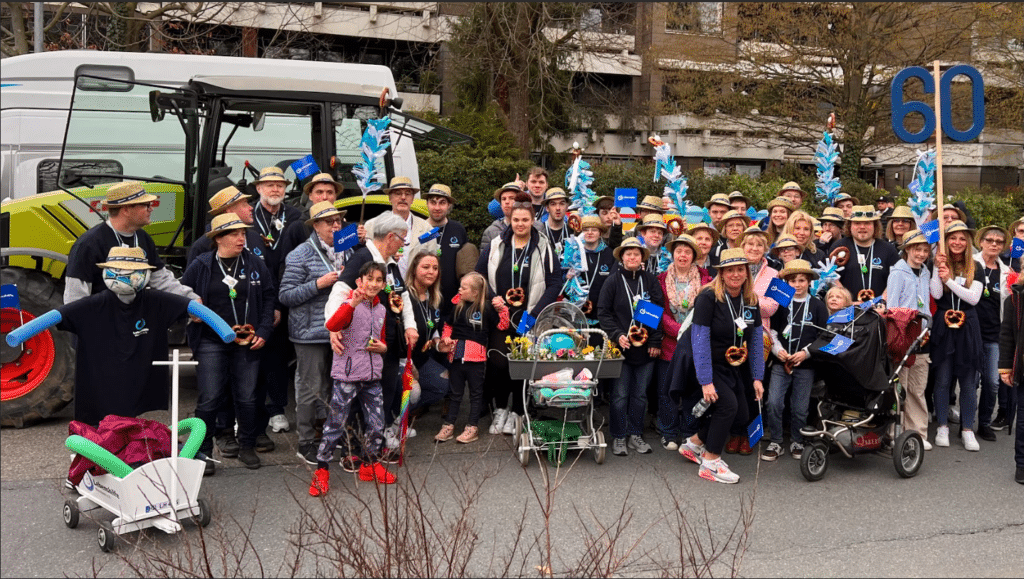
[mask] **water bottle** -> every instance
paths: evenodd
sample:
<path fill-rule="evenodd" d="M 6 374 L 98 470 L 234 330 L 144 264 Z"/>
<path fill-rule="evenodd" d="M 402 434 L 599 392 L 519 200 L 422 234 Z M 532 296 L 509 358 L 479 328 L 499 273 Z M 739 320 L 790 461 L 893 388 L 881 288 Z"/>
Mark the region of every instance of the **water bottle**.
<path fill-rule="evenodd" d="M 692 415 L 697 418 L 701 417 L 706 411 L 709 407 L 711 403 L 702 397 L 692 409 Z"/>

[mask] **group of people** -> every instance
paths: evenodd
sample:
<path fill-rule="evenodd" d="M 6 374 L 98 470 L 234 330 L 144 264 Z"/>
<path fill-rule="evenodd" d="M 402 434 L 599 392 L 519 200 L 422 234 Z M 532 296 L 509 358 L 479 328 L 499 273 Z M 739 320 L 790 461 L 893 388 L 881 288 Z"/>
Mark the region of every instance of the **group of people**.
<path fill-rule="evenodd" d="M 646 415 L 654 413 L 661 447 L 695 462 L 701 478 L 728 483 L 739 482 L 722 454 L 753 454 L 745 433 L 763 398 L 766 436 L 759 458 L 772 462 L 785 454 L 784 409 L 790 410 L 789 455 L 800 458 L 815 372 L 807 350 L 832 312 L 878 298 L 880 307 L 916 309 L 930 319 L 931 339 L 900 377 L 908 393 L 903 427 L 920 432 L 927 448 L 950 445 L 950 424 L 959 423 L 962 445 L 972 452 L 1017 421 L 1016 480 L 1024 483 L 1024 443 L 1015 385 L 1020 383 L 1024 281 L 1009 250 L 1013 236 L 1024 240 L 1024 217 L 1007 230 L 993 225 L 977 228 L 964 206 L 946 205 L 935 212 L 944 242 L 941 249 L 919 230 L 911 208 L 862 205 L 845 193 L 815 218 L 805 208 L 807 195 L 796 182 L 787 183 L 768 205 L 765 220 L 751 222 L 748 198 L 740 192 L 715 194 L 706 205 L 708 220 L 681 225 L 667 200 L 649 195 L 638 202 L 635 228 L 625 227 L 611 196 L 596 198 L 593 209 L 571 208 L 569 196 L 538 167 L 493 192 L 504 214 L 483 231 L 479 247 L 470 242 L 465 227 L 448 216 L 457 199 L 443 183 L 420 191 L 408 177 L 394 177 L 385 190 L 392 208 L 358 226 L 358 245 L 336 251 L 333 235 L 345 226 L 345 212 L 334 205 L 344 187 L 325 172 L 314 176 L 303 187 L 306 210 L 283 203 L 288 180 L 278 167 L 269 167 L 254 182 L 259 199 L 231 186 L 210 197 L 210 228 L 189 250 L 187 268 L 179 281 L 166 271 L 145 231 L 153 197 L 110 190 L 111 219 L 80 238 L 70 256 L 65 297 L 69 301 L 99 290 L 93 269 L 111 246 L 140 247 L 153 270 L 149 286 L 198 300 L 233 326 L 237 339 L 226 345 L 211 327 L 196 323 L 188 326 L 189 344 L 199 364 L 197 414 L 208 426 L 201 453 L 239 459 L 247 468 L 260 468 L 259 453 L 274 449 L 266 430 L 287 431 L 288 362 L 294 357 L 295 417 L 299 458 L 316 467 L 309 492 L 316 497 L 329 490 L 329 466 L 340 446 L 342 467 L 368 481 L 394 483 L 395 475 L 384 465 L 397 459 L 403 360 L 411 359 L 420 389 L 413 416 L 441 407 L 442 425 L 434 441 L 476 442 L 485 423 L 490 435 L 516 434 L 526 410 L 522 384 L 510 378 L 507 355 L 520 321 L 561 299 L 569 276 L 580 276 L 588 295 L 576 302 L 592 326 L 601 328 L 625 356 L 621 376 L 600 386 L 608 400 L 612 454 L 653 452 L 644 436 Z M 648 326 L 635 315 L 640 300 L 664 306 L 660 323 Z M 775 278 L 793 287 L 793 300 L 785 308 L 765 293 Z M 576 244 L 583 255 L 582 268 L 568 265 L 567 244 Z M 417 193 L 427 203 L 426 219 L 411 210 Z M 820 272 L 836 262 L 844 265 L 823 284 Z M 468 418 L 456 428 L 467 391 Z"/>

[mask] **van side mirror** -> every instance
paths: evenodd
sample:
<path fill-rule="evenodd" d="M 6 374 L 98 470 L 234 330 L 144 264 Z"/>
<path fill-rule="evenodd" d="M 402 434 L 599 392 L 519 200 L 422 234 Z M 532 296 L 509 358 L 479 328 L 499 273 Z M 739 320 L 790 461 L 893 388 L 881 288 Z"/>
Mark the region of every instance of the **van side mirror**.
<path fill-rule="evenodd" d="M 253 117 L 253 121 L 252 125 L 253 131 L 258 132 L 263 130 L 265 121 L 265 112 L 260 111 L 258 112 L 254 112 Z"/>
<path fill-rule="evenodd" d="M 159 106 L 158 101 L 161 95 L 160 91 L 156 90 L 149 91 L 149 104 L 152 122 L 161 122 L 165 117 L 165 111 Z"/>

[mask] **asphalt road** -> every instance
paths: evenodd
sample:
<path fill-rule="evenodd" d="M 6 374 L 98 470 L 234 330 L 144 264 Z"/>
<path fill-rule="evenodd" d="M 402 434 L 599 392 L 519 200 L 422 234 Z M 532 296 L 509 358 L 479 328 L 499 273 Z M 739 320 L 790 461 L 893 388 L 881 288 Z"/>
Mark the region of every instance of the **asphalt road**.
<path fill-rule="evenodd" d="M 968 453 L 958 444 L 928 452 L 921 472 L 913 479 L 899 479 L 889 458 L 865 455 L 852 460 L 834 455 L 824 480 L 809 484 L 788 454 L 775 463 L 758 462 L 754 457 L 727 457 L 742 479 L 738 485 L 715 484 L 696 477 L 697 467 L 656 446 L 652 455 L 609 456 L 603 465 L 595 464 L 592 453 L 576 454 L 558 471 L 533 457 L 525 470 L 514 456 L 511 437 L 485 435 L 471 445 L 433 444 L 432 437 L 441 423 L 435 411 L 415 423 L 421 435 L 411 439 L 397 485 L 379 489 L 333 466 L 332 489 L 326 500 L 308 496 L 309 470 L 295 455 L 295 433 L 272 434 L 278 449 L 262 456 L 264 467 L 254 472 L 227 458 L 214 477 L 204 479 L 201 492 L 213 505 L 213 523 L 202 532 L 189 522 L 182 533 L 170 536 L 154 529 L 128 535 L 113 554 L 100 553 L 95 539 L 99 520 L 114 518 L 101 510 L 84 515 L 77 529 L 66 529 L 61 517 L 69 453 L 62 447 L 71 413 L 68 408 L 57 418 L 27 429 L 1 431 L 0 574 L 5 577 L 176 575 L 258 576 L 365 575 L 385 569 L 396 575 L 538 576 L 549 545 L 555 575 L 612 574 L 620 576 L 677 576 L 697 573 L 687 557 L 700 547 L 705 551 L 693 558 L 701 563 L 716 553 L 709 569 L 714 576 L 1024 577 L 1024 487 L 1013 482 L 1013 444 L 1004 431 L 995 443 L 981 441 L 982 452 Z M 194 408 L 194 377 L 184 370 L 181 406 L 182 418 Z M 379 553 L 380 537 L 389 537 L 391 558 L 361 559 L 357 555 Z M 155 412 L 145 416 L 166 422 L 169 412 Z M 544 469 L 554 490 L 545 492 Z M 750 517 L 747 525 L 739 524 L 742 511 Z M 736 541 L 745 527 L 744 548 Z M 338 568 L 339 559 L 355 566 Z M 210 567 L 203 567 L 204 547 Z"/>

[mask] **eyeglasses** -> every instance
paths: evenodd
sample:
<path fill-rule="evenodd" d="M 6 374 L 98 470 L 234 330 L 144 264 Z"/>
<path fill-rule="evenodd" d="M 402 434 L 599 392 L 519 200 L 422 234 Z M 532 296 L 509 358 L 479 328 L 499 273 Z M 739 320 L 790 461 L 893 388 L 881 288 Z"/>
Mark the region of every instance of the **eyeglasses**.
<path fill-rule="evenodd" d="M 392 233 L 397 239 L 401 240 L 402 244 L 405 245 L 406 243 L 406 237 L 400 235 L 396 233 Z"/>
<path fill-rule="evenodd" d="M 340 225 L 342 223 L 342 219 L 339 217 L 335 217 L 333 218 L 329 218 L 321 219 L 322 222 L 330 226 L 336 225 Z"/>
<path fill-rule="evenodd" d="M 982 241 L 984 243 L 1000 244 L 1000 245 L 1004 243 L 1004 239 L 994 238 L 983 238 Z"/>

